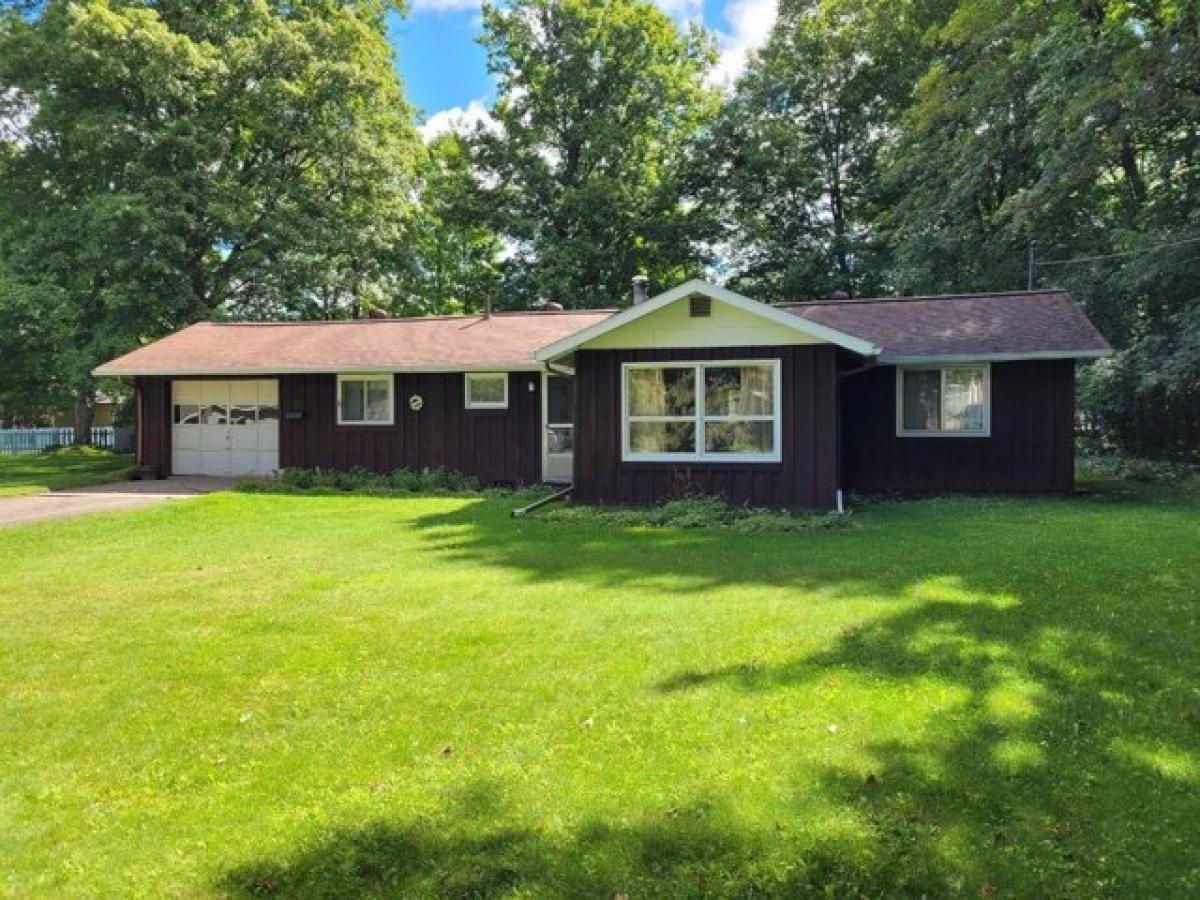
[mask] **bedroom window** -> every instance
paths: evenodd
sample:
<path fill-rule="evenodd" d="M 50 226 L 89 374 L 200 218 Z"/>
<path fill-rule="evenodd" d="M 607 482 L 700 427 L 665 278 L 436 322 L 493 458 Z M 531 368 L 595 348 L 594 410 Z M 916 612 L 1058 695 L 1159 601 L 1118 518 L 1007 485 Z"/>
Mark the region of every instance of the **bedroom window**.
<path fill-rule="evenodd" d="M 469 410 L 508 409 L 508 373 L 466 373 L 465 378 L 465 408 Z"/>
<path fill-rule="evenodd" d="M 780 392 L 778 359 L 746 361 L 715 361 L 699 363 L 629 363 L 623 365 L 623 459 L 629 461 L 661 461 L 694 460 L 717 462 L 775 462 L 780 460 Z"/>
<path fill-rule="evenodd" d="M 338 375 L 338 425 L 391 425 L 393 421 L 392 375 Z"/>
<path fill-rule="evenodd" d="M 990 435 L 990 368 L 985 364 L 932 367 L 901 367 L 897 369 L 897 435 L 902 436 L 936 436 L 981 437 Z"/>

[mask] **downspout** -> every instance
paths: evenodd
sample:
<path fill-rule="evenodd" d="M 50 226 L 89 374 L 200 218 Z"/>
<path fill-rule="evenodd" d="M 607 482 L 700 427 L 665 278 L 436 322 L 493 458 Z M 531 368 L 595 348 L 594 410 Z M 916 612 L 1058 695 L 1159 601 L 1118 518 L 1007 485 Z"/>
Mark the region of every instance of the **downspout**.
<path fill-rule="evenodd" d="M 516 518 L 525 516 L 526 514 L 567 496 L 573 491 L 573 485 L 569 485 L 547 496 L 541 498 L 525 506 L 512 510 L 509 516 Z"/>

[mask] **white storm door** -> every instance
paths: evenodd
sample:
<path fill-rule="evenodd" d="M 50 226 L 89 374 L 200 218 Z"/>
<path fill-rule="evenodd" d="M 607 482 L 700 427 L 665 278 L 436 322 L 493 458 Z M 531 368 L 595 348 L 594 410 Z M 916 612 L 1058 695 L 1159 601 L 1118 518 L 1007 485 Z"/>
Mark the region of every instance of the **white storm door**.
<path fill-rule="evenodd" d="M 548 483 L 570 483 L 573 476 L 573 449 L 574 439 L 573 412 L 573 380 L 571 376 L 543 373 L 543 480 Z"/>

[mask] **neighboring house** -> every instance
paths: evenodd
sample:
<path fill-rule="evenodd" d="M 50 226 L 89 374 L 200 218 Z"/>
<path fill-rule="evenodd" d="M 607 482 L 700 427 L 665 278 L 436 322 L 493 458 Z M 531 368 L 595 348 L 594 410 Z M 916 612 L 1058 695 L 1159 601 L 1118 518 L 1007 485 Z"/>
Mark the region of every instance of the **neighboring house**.
<path fill-rule="evenodd" d="M 121 406 L 121 400 L 117 398 L 104 393 L 98 393 L 93 406 L 93 416 L 92 427 L 109 427 L 113 426 Z M 73 413 L 64 413 L 60 412 L 51 417 L 50 425 L 54 427 L 71 427 L 74 423 Z"/>
<path fill-rule="evenodd" d="M 0 428 L 68 428 L 74 426 L 74 412 L 58 411 L 49 411 L 33 417 L 7 418 L 0 409 Z M 97 428 L 114 426 L 123 400 L 100 392 L 96 397 L 93 409 L 93 418 L 92 427 Z"/>
<path fill-rule="evenodd" d="M 367 468 L 378 471 L 445 466 L 494 484 L 572 482 L 577 500 L 604 503 L 651 503 L 689 488 L 747 503 L 830 508 L 840 489 L 917 491 L 1063 492 L 1073 488 L 1075 359 L 1107 356 L 1110 348 L 1066 292 L 1052 291 L 847 300 L 770 306 L 696 279 L 622 310 L 521 312 L 466 316 L 309 323 L 197 324 L 109 363 L 96 374 L 134 379 L 140 462 L 166 474 L 267 474 L 281 467 Z"/>

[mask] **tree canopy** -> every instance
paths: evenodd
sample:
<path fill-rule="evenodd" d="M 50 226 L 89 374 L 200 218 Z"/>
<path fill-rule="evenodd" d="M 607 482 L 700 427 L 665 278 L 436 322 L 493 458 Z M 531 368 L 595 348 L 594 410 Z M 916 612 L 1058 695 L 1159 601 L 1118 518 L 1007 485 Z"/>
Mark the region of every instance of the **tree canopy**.
<path fill-rule="evenodd" d="M 70 335 L 58 365 L 72 390 L 85 397 L 93 390 L 89 369 L 106 358 L 196 319 L 225 315 L 257 318 L 304 315 L 347 315 L 366 288 L 384 277 L 411 211 L 410 187 L 420 144 L 383 34 L 382 4 L 221 0 L 47 0 L 33 16 L 9 12 L 0 17 L 0 116 L 22 124 L 0 158 L 0 245 L 11 277 L 59 292 L 59 323 Z"/>
<path fill-rule="evenodd" d="M 104 358 L 200 317 L 354 316 L 373 306 L 410 314 L 535 305 L 551 299 L 576 308 L 626 303 L 631 276 L 645 273 L 660 287 L 703 273 L 766 300 L 820 298 L 836 290 L 861 294 L 1017 289 L 1025 286 L 1032 245 L 1036 284 L 1071 288 L 1118 351 L 1116 358 L 1084 368 L 1080 396 L 1090 421 L 1131 450 L 1175 454 L 1200 446 L 1200 47 L 1200 7 L 1172 0 L 785 0 L 768 40 L 728 92 L 710 87 L 716 42 L 698 25 L 682 26 L 647 0 L 516 0 L 484 5 L 481 38 L 498 91 L 487 126 L 420 145 L 384 33 L 385 0 L 46 0 L 10 5 L 0 22 L 0 352 L 43 360 L 0 385 L 0 404 L 19 395 L 33 405 L 92 390 L 88 370 Z"/>
<path fill-rule="evenodd" d="M 500 94 L 492 112 L 498 128 L 478 131 L 472 142 L 497 229 L 511 246 L 505 303 L 523 305 L 540 300 L 558 301 L 569 307 L 609 306 L 627 296 L 631 277 L 641 272 L 662 285 L 698 272 L 703 256 L 703 211 L 689 202 L 686 187 L 690 147 L 717 110 L 718 97 L 703 81 L 716 56 L 712 41 L 697 27 L 684 32 L 656 6 L 641 0 L 525 0 L 485 6 L 483 41 Z"/>

